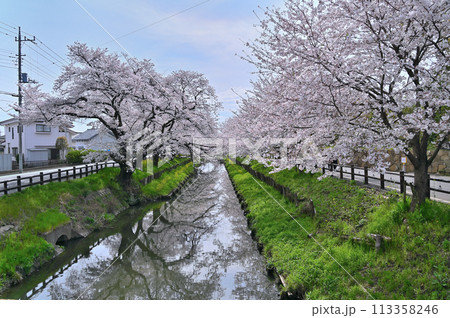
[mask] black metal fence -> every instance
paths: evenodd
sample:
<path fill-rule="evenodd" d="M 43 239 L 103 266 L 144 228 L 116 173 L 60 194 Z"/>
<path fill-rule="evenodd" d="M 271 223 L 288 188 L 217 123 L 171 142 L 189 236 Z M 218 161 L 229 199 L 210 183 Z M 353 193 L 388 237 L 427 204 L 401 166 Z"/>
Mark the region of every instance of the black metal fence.
<path fill-rule="evenodd" d="M 84 177 L 95 173 L 107 167 L 116 167 L 119 165 L 114 162 L 104 162 L 106 163 L 85 164 L 87 165 L 65 169 L 59 169 L 56 171 L 45 173 L 41 172 L 38 174 L 24 177 L 18 176 L 14 179 L 6 180 L 0 182 L 0 194 L 6 195 L 9 192 L 16 191 L 21 192 L 25 188 L 35 185 L 43 185 L 52 182 L 61 182 L 65 180 L 71 180 Z"/>
<path fill-rule="evenodd" d="M 25 188 L 35 185 L 43 185 L 52 182 L 61 182 L 67 180 L 71 180 L 84 177 L 95 173 L 107 167 L 116 167 L 119 165 L 114 162 L 105 162 L 103 163 L 87 164 L 83 166 L 74 167 L 65 169 L 59 169 L 56 171 L 45 173 L 41 172 L 38 174 L 24 177 L 18 176 L 14 179 L 4 180 L 6 181 L 0 181 L 0 195 L 5 195 L 13 191 L 21 192 Z M 190 158 L 157 172 L 141 180 L 141 184 L 146 184 L 155 179 L 157 179 L 164 173 L 175 169 L 190 162 Z"/>
<path fill-rule="evenodd" d="M 385 183 L 387 182 L 392 183 L 398 185 L 401 193 L 405 193 L 407 185 L 405 178 L 405 173 L 402 171 L 398 173 L 392 172 L 388 172 L 384 174 L 380 172 L 379 177 L 369 175 L 369 167 L 356 167 L 353 165 L 348 166 L 332 164 L 328 167 L 323 167 L 321 172 L 325 173 L 328 169 L 328 171 L 337 171 L 339 166 L 339 178 L 344 180 L 344 175 L 350 175 L 350 180 L 355 180 L 355 176 L 363 178 L 363 184 L 369 185 L 369 179 L 375 180 L 379 182 L 379 186 L 381 189 L 385 189 Z M 430 198 L 430 192 L 433 191 L 448 194 L 450 194 L 450 191 L 442 189 L 432 188 L 430 185 L 431 181 L 446 183 L 450 184 L 450 180 L 439 179 L 437 178 L 432 178 L 428 173 L 428 186 L 429 190 L 426 197 Z M 392 180 L 392 178 L 386 181 L 386 176 L 394 176 L 399 180 Z M 363 174 L 355 173 L 355 169 L 363 170 Z M 350 172 L 344 170 L 344 168 L 350 169 Z"/>

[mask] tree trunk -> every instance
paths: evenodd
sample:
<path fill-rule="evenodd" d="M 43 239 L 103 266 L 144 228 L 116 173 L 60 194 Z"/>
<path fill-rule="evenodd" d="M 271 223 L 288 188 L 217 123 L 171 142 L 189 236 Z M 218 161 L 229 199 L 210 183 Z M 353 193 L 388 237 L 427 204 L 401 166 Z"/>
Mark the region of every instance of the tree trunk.
<path fill-rule="evenodd" d="M 153 165 L 154 167 L 158 167 L 159 159 L 159 153 L 158 151 L 154 151 L 153 154 Z"/>
<path fill-rule="evenodd" d="M 121 162 L 119 163 L 120 171 L 118 178 L 119 183 L 126 189 L 131 185 L 131 182 L 133 171 L 132 172 L 126 163 L 127 162 Z"/>
<path fill-rule="evenodd" d="M 425 132 L 417 133 L 412 142 L 413 149 L 415 156 L 413 156 L 410 152 L 409 156 L 414 167 L 414 185 L 412 189 L 413 194 L 410 209 L 410 211 L 414 211 L 418 207 L 425 202 L 428 192 L 429 194 L 428 177 L 428 165 L 432 163 L 428 161 L 427 154 L 427 148 L 429 139 L 429 135 Z"/>
<path fill-rule="evenodd" d="M 420 160 L 418 166 L 414 166 L 414 186 L 412 190 L 413 192 L 412 203 L 411 201 L 410 211 L 414 211 L 417 207 L 424 203 L 427 197 L 429 192 L 428 173 L 428 167 L 427 163 Z"/>

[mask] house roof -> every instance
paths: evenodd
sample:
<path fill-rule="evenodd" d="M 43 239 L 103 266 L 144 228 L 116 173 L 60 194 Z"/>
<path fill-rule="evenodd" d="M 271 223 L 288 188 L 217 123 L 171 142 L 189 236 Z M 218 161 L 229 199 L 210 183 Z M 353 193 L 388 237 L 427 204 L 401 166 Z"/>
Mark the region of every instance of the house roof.
<path fill-rule="evenodd" d="M 92 128 L 87 130 L 72 138 L 72 141 L 88 141 L 100 134 L 100 131 L 101 130 Z M 101 134 L 109 135 L 113 138 L 115 138 L 113 134 L 109 131 L 106 132 L 106 133 L 102 131 Z"/>
<path fill-rule="evenodd" d="M 0 122 L 0 126 L 4 126 L 5 125 L 18 123 L 18 118 L 11 118 Z M 68 131 L 71 135 L 75 135 L 76 133 L 76 132 L 69 128 L 73 128 L 73 125 L 67 127 L 67 133 Z M 47 123 L 43 120 L 37 120 L 33 122 L 36 123 Z M 53 127 L 57 127 L 54 125 L 48 124 L 52 126 Z"/>
<path fill-rule="evenodd" d="M 0 122 L 0 125 L 5 125 L 13 123 L 18 122 L 18 119 L 16 118 L 11 118 Z"/>
<path fill-rule="evenodd" d="M 97 129 L 89 129 L 72 138 L 73 141 L 77 141 L 90 140 L 99 134 Z"/>

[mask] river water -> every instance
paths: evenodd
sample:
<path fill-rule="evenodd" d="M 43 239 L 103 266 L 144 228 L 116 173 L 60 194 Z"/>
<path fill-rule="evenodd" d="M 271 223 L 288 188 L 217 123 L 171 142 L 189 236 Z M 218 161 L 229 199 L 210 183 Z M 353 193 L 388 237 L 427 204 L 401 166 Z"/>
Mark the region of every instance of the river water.
<path fill-rule="evenodd" d="M 267 276 L 264 258 L 260 255 L 247 227 L 245 219 L 224 166 L 220 164 L 209 163 L 200 167 L 198 176 L 173 201 L 131 209 L 122 214 L 119 218 L 116 226 L 92 234 L 88 237 L 68 245 L 65 251 L 49 265 L 27 278 L 23 283 L 10 289 L 2 298 L 41 299 L 279 299 L 279 294 L 274 281 Z"/>

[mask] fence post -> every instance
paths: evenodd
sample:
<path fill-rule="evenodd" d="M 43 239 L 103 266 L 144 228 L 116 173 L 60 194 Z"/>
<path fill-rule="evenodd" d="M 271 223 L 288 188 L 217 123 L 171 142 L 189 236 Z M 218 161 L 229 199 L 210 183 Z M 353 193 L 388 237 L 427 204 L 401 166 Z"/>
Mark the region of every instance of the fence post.
<path fill-rule="evenodd" d="M 404 193 L 406 189 L 405 188 L 405 182 L 404 171 L 400 171 L 400 193 Z"/>
<path fill-rule="evenodd" d="M 76 168 L 74 165 L 73 170 L 73 179 L 76 179 Z"/>
<path fill-rule="evenodd" d="M 4 181 L 4 194 L 7 195 L 8 194 L 7 185 L 7 181 Z"/>
<path fill-rule="evenodd" d="M 94 165 L 90 166 L 91 170 L 91 176 L 94 172 L 94 166 L 92 166 Z"/>
<path fill-rule="evenodd" d="M 97 174 L 99 170 L 99 166 L 97 162 L 96 164 L 96 172 Z"/>
<path fill-rule="evenodd" d="M 364 168 L 364 184 L 365 184 L 367 185 L 369 180 L 368 175 L 368 168 L 366 165 Z"/>
<path fill-rule="evenodd" d="M 385 183 L 384 174 L 382 173 L 380 173 L 380 187 L 381 189 L 385 189 Z"/>
<path fill-rule="evenodd" d="M 33 181 L 33 177 L 29 177 L 29 186 L 32 186 Z"/>
<path fill-rule="evenodd" d="M 53 180 L 53 174 L 54 173 L 50 172 L 50 182 L 54 181 Z"/>
<path fill-rule="evenodd" d="M 58 169 L 58 182 L 59 182 L 63 181 L 61 179 L 61 169 Z"/>
<path fill-rule="evenodd" d="M 322 167 L 322 174 L 325 174 L 325 167 Z"/>
<path fill-rule="evenodd" d="M 66 171 L 65 169 L 66 175 L 66 179 L 68 182 L 69 178 L 69 169 L 67 169 Z"/>
<path fill-rule="evenodd" d="M 44 183 L 44 177 L 43 172 L 40 172 L 40 185 L 43 185 Z"/>
<path fill-rule="evenodd" d="M 18 192 L 21 192 L 21 177 L 19 176 L 17 176 L 17 182 Z"/>
<path fill-rule="evenodd" d="M 88 175 L 88 166 L 86 163 L 85 167 L 85 171 L 86 169 L 85 174 L 87 177 Z"/>
<path fill-rule="evenodd" d="M 429 198 L 430 200 L 431 194 L 431 189 L 430 191 L 431 185 L 430 174 L 427 174 L 427 198 Z"/>
<path fill-rule="evenodd" d="M 341 164 L 340 169 L 340 179 L 343 179 L 343 167 Z"/>
<path fill-rule="evenodd" d="M 354 165 L 351 165 L 351 180 L 355 180 L 354 167 Z"/>

